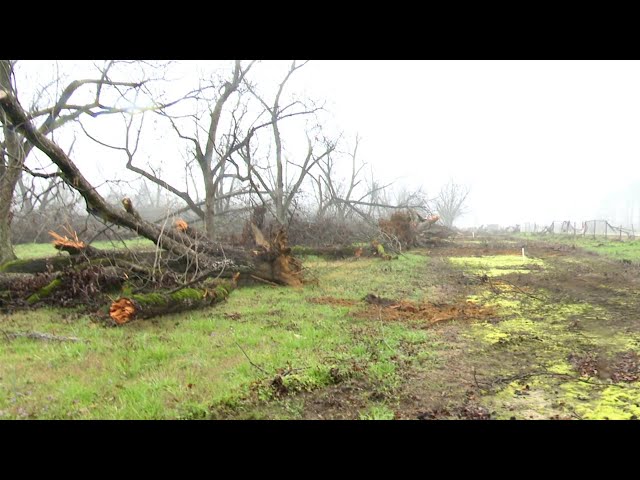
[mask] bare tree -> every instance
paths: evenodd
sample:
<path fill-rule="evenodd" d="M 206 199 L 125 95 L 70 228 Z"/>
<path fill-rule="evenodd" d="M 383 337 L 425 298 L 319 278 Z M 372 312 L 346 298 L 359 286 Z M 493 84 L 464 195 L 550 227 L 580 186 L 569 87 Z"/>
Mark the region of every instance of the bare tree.
<path fill-rule="evenodd" d="M 249 90 L 265 109 L 269 120 L 266 124 L 271 126 L 275 150 L 275 165 L 270 163 L 266 166 L 261 166 L 254 158 L 255 151 L 248 142 L 239 152 L 245 162 L 249 180 L 253 189 L 265 206 L 273 207 L 273 213 L 279 225 L 285 225 L 289 216 L 292 205 L 301 188 L 302 184 L 316 165 L 336 148 L 336 141 L 323 137 L 318 133 L 312 137 L 306 131 L 307 143 L 307 152 L 301 162 L 297 163 L 285 157 L 281 127 L 281 122 L 286 118 L 297 116 L 310 116 L 323 108 L 307 108 L 299 101 L 293 101 L 285 106 L 281 105 L 282 95 L 288 81 L 294 73 L 309 62 L 298 64 L 293 61 L 284 79 L 279 85 L 277 92 L 272 103 L 268 104 L 264 99 L 249 82 L 245 82 Z M 297 174 L 287 176 L 289 169 L 297 171 Z M 302 108 L 298 110 L 289 110 L 297 106 Z"/>
<path fill-rule="evenodd" d="M 111 78 L 112 70 L 119 64 L 111 60 L 98 70 L 98 78 L 82 79 L 71 81 L 58 95 L 53 105 L 42 107 L 38 105 L 43 96 L 43 91 L 57 83 L 54 82 L 42 88 L 38 93 L 26 115 L 30 122 L 40 122 L 36 129 L 39 134 L 47 136 L 62 126 L 76 120 L 82 115 L 89 115 L 93 117 L 129 110 L 128 106 L 116 107 L 118 100 L 126 98 L 130 91 L 143 88 L 146 81 L 131 82 L 117 81 Z M 47 173 L 37 172 L 27 168 L 26 161 L 34 145 L 16 128 L 14 128 L 4 112 L 0 112 L 0 120 L 3 126 L 0 144 L 0 264 L 15 258 L 10 234 L 12 215 L 11 206 L 16 187 L 23 172 L 42 178 L 49 179 L 59 176 L 58 172 Z M 18 96 L 15 71 L 17 61 L 7 60 L 0 60 L 0 89 L 14 97 Z M 93 100 L 82 104 L 71 103 L 71 99 L 79 91 L 85 92 L 89 87 L 94 87 Z"/>
<path fill-rule="evenodd" d="M 176 114 L 168 107 L 155 110 L 169 125 L 180 139 L 186 141 L 188 146 L 188 157 L 184 159 L 185 187 L 181 190 L 175 182 L 163 179 L 159 171 L 150 164 L 143 168 L 134 164 L 134 159 L 140 140 L 143 116 L 136 123 L 132 115 L 126 121 L 126 146 L 108 145 L 95 138 L 98 143 L 124 152 L 127 157 L 127 168 L 175 195 L 188 205 L 174 213 L 181 213 L 190 210 L 204 223 L 206 235 L 212 239 L 216 233 L 215 220 L 217 216 L 230 210 L 234 198 L 252 193 L 248 171 L 244 163 L 236 161 L 236 154 L 248 151 L 250 157 L 256 132 L 283 118 L 277 115 L 275 121 L 272 115 L 265 121 L 259 122 L 265 111 L 259 112 L 250 125 L 246 118 L 248 114 L 248 100 L 244 86 L 250 85 L 246 78 L 255 62 L 243 65 L 241 61 L 235 61 L 234 67 L 228 79 L 215 79 L 184 95 L 179 101 L 169 103 L 171 107 L 181 104 L 182 112 L 188 107 L 189 114 Z M 261 187 L 255 187 L 254 194 L 267 194 Z M 185 106 L 187 101 L 195 102 L 193 108 Z M 202 190 L 204 199 L 198 195 Z"/>
<path fill-rule="evenodd" d="M 350 176 L 347 183 L 339 180 L 335 172 L 336 162 L 336 157 L 341 153 L 336 151 L 327 155 L 319 165 L 320 172 L 315 180 L 318 209 L 317 216 L 320 220 L 330 211 L 334 211 L 338 221 L 343 221 L 354 212 L 351 207 L 351 201 L 356 199 L 351 197 L 357 192 L 357 188 L 362 182 L 361 173 L 366 165 L 364 162 L 358 163 L 357 153 L 360 141 L 360 137 L 356 135 L 353 151 L 347 153 L 351 161 L 351 167 Z"/>
<path fill-rule="evenodd" d="M 464 214 L 466 210 L 465 202 L 470 192 L 469 187 L 457 184 L 451 180 L 441 189 L 437 198 L 433 201 L 434 209 L 437 212 L 445 226 L 451 228 L 455 220 Z"/>
<path fill-rule="evenodd" d="M 240 123 L 243 113 L 239 114 L 240 118 L 236 118 L 240 105 L 239 100 L 231 113 L 232 120 L 227 131 L 223 133 L 222 126 L 223 110 L 233 94 L 237 94 L 240 100 L 240 87 L 247 74 L 255 62 L 251 62 L 244 67 L 240 61 L 236 61 L 231 78 L 223 83 L 219 90 L 220 94 L 209 107 L 209 119 L 205 138 L 201 140 L 199 134 L 199 130 L 205 127 L 200 125 L 197 116 L 193 116 L 196 128 L 194 134 L 186 134 L 166 111 L 161 112 L 170 122 L 173 128 L 179 137 L 191 143 L 193 147 L 192 153 L 202 176 L 205 196 L 203 210 L 186 196 L 181 196 L 204 222 L 206 235 L 212 238 L 215 232 L 214 221 L 217 207 L 221 206 L 221 200 L 246 191 L 234 192 L 224 190 L 225 179 L 241 178 L 239 171 L 230 174 L 228 170 L 232 154 L 248 143 L 255 130 L 251 130 L 243 135 L 240 131 Z M 144 175 L 149 179 L 158 183 L 155 176 Z M 128 168 L 133 170 L 129 161 Z M 139 173 L 145 174 L 140 170 L 135 169 Z M 235 186 L 235 182 L 231 182 L 231 186 Z"/>

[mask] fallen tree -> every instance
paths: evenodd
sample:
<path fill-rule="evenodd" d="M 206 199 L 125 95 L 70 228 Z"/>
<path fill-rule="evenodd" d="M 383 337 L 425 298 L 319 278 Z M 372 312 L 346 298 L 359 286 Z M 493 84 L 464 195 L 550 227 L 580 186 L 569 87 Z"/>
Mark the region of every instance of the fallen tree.
<path fill-rule="evenodd" d="M 4 272 L 39 274 L 60 271 L 59 275 L 31 293 L 28 298 L 35 294 L 33 304 L 55 297 L 57 291 L 69 291 L 62 288 L 82 270 L 81 266 L 93 268 L 93 278 L 108 274 L 106 268 L 123 287 L 140 294 L 166 288 L 177 289 L 158 304 L 161 309 L 133 297 L 125 297 L 132 303 L 121 302 L 123 312 L 134 306 L 135 314 L 128 317 L 116 312 L 118 318 L 146 317 L 209 303 L 211 299 L 209 286 L 200 290 L 200 303 L 194 301 L 195 297 L 174 294 L 187 288 L 193 288 L 211 278 L 235 278 L 235 282 L 263 281 L 271 284 L 297 286 L 302 283 L 302 264 L 291 254 L 285 230 L 281 229 L 268 239 L 255 226 L 253 244 L 247 247 L 227 246 L 215 243 L 181 220 L 175 228 L 166 229 L 142 219 L 128 198 L 122 199 L 123 208 L 118 208 L 108 203 L 82 174 L 70 157 L 54 142 L 48 138 L 35 127 L 18 101 L 11 93 L 0 90 L 0 107 L 4 113 L 3 120 L 10 123 L 9 127 L 18 130 L 32 144 L 49 157 L 59 170 L 59 175 L 67 185 L 79 192 L 86 204 L 87 211 L 107 224 L 113 224 L 129 229 L 154 242 L 156 249 L 152 252 L 104 251 L 86 244 L 69 231 L 70 237 L 53 233 L 56 248 L 69 256 L 36 262 L 14 262 L 2 268 Z M 89 284 L 99 286 L 101 282 L 92 280 Z M 50 268 L 55 263 L 57 268 Z"/>
<path fill-rule="evenodd" d="M 223 253 L 217 263 L 212 262 L 213 254 L 207 254 L 207 269 L 203 271 L 196 265 L 189 265 L 174 254 L 157 250 L 153 252 L 141 252 L 122 250 L 100 250 L 84 243 L 73 233 L 71 238 L 51 232 L 55 247 L 62 252 L 55 267 L 46 261 L 10 262 L 11 273 L 0 273 L 0 305 L 23 306 L 51 305 L 64 306 L 82 305 L 100 311 L 109 296 L 120 295 L 109 307 L 110 317 L 119 325 L 137 318 L 145 318 L 212 305 L 227 298 L 231 290 L 241 283 L 267 282 L 273 284 L 299 285 L 301 281 L 301 263 L 289 255 L 290 250 L 286 245 L 286 234 L 280 230 L 269 243 L 259 234 L 258 245 L 251 249 L 217 246 Z M 213 251 L 213 244 L 203 244 L 205 250 Z M 33 267 L 44 267 L 36 274 Z M 297 271 L 289 270 L 292 263 Z"/>
<path fill-rule="evenodd" d="M 453 229 L 438 223 L 440 220 L 440 216 L 434 215 L 424 218 L 415 212 L 409 210 L 394 213 L 387 219 L 381 219 L 379 222 L 380 231 L 396 243 L 402 249 L 407 249 L 415 247 L 428 247 L 438 245 L 457 234 Z"/>
<path fill-rule="evenodd" d="M 266 275 L 264 279 L 276 283 L 289 285 L 301 283 L 297 276 L 300 271 L 300 266 L 290 254 L 286 242 L 286 234 L 282 229 L 267 249 L 260 245 L 263 251 L 257 250 L 243 251 L 233 247 L 226 249 L 209 241 L 202 235 L 190 235 L 187 230 L 177 228 L 165 230 L 159 226 L 144 220 L 136 212 L 128 199 L 123 200 L 124 210 L 118 209 L 108 203 L 82 174 L 75 164 L 59 146 L 35 128 L 15 97 L 7 91 L 0 91 L 0 105 L 13 127 L 18 130 L 37 148 L 46 154 L 59 169 L 61 177 L 67 185 L 79 192 L 85 201 L 87 211 L 105 222 L 127 228 L 152 241 L 159 247 L 181 257 L 188 263 L 201 265 L 203 270 L 211 270 L 213 276 L 223 269 L 233 269 L 237 267 L 258 277 Z"/>

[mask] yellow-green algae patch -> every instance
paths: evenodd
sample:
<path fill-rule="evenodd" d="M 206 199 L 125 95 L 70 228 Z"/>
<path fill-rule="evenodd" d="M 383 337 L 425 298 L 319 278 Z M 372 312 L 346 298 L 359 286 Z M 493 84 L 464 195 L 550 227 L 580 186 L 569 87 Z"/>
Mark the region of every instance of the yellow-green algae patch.
<path fill-rule="evenodd" d="M 494 277 L 514 273 L 529 273 L 533 268 L 538 269 L 545 268 L 545 263 L 541 259 L 524 257 L 517 255 L 496 255 L 494 256 L 468 257 L 449 257 L 449 261 L 455 265 L 463 266 L 475 273 L 480 274 L 486 274 L 487 276 Z"/>
<path fill-rule="evenodd" d="M 605 419 L 614 420 L 622 420 L 640 417 L 640 390 L 638 382 L 622 386 L 618 384 L 609 386 L 592 385 L 581 381 L 566 381 L 559 386 L 562 398 L 579 417 L 584 419 L 601 420 Z"/>
<path fill-rule="evenodd" d="M 608 419 L 612 420 L 621 419 L 628 419 L 640 416 L 640 397 L 638 388 L 628 389 L 623 389 L 615 386 L 611 386 L 602 391 L 598 398 L 588 406 L 583 408 L 583 417 L 587 419 Z M 580 408 L 575 410 L 580 414 Z"/>
<path fill-rule="evenodd" d="M 611 330 L 606 309 L 587 303 L 549 303 L 544 290 L 536 290 L 534 298 L 513 290 L 501 289 L 499 294 L 489 290 L 468 299 L 496 309 L 498 317 L 489 322 L 474 323 L 466 335 L 476 341 L 472 354 L 479 363 L 478 370 L 486 380 L 522 375 L 522 379 L 500 387 L 499 383 L 483 393 L 482 402 L 492 410 L 494 418 L 520 418 L 529 419 L 546 418 L 627 419 L 640 417 L 640 382 L 607 385 L 607 381 L 596 378 L 581 377 L 579 372 L 567 361 L 570 354 L 604 349 L 610 355 L 629 350 L 640 351 L 640 334 Z"/>

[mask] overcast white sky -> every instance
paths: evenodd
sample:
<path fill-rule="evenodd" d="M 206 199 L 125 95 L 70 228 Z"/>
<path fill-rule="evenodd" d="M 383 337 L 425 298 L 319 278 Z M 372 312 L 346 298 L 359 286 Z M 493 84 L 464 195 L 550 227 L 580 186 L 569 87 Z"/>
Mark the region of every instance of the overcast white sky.
<path fill-rule="evenodd" d="M 400 176 L 412 185 L 423 184 L 433 193 L 449 178 L 472 187 L 471 210 L 464 223 L 520 223 L 525 221 L 584 220 L 599 216 L 604 201 L 640 179 L 640 62 L 633 61 L 319 61 L 309 66 L 314 89 L 334 101 L 332 110 L 346 129 L 359 131 L 363 137 L 362 155 L 377 166 L 377 171 L 389 177 Z"/>
<path fill-rule="evenodd" d="M 600 217 L 612 211 L 611 207 L 635 197 L 638 206 L 634 214 L 636 225 L 640 220 L 640 61 L 337 61 L 312 61 L 296 75 L 290 86 L 326 103 L 338 127 L 349 137 L 359 133 L 362 138 L 359 155 L 373 166 L 378 178 L 396 179 L 412 187 L 423 186 L 432 195 L 449 179 L 471 186 L 470 211 L 460 224 L 475 225 L 491 223 L 509 224 L 569 219 L 579 221 Z M 290 62 L 263 61 L 254 73 L 259 84 L 261 76 L 279 79 Z M 206 62 L 187 62 L 190 68 Z"/>

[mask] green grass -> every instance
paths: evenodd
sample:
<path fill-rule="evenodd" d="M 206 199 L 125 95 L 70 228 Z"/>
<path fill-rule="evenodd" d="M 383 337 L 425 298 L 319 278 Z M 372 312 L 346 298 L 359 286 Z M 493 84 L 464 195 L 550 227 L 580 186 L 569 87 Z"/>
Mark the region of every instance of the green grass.
<path fill-rule="evenodd" d="M 304 264 L 319 283 L 298 289 L 259 286 L 236 289 L 225 303 L 209 309 L 134 322 L 119 328 L 106 327 L 76 313 L 54 309 L 28 311 L 0 317 L 0 324 L 5 332 L 42 332 L 61 336 L 81 338 L 81 342 L 48 342 L 23 338 L 7 339 L 0 335 L 0 418 L 77 419 L 147 419 L 206 418 L 230 415 L 236 418 L 254 418 L 253 405 L 261 401 L 275 401 L 287 405 L 269 418 L 299 418 L 301 407 L 280 401 L 271 381 L 280 373 L 289 394 L 321 388 L 336 381 L 331 372 L 337 370 L 347 377 L 360 377 L 382 392 L 392 392 L 398 385 L 398 362 L 432 361 L 432 354 L 413 359 L 401 352 L 404 344 L 429 345 L 430 334 L 399 323 L 388 324 L 352 315 L 356 307 L 310 303 L 308 298 L 325 296 L 360 301 L 368 292 L 383 296 L 421 299 L 429 287 L 421 281 L 421 271 L 429 258 L 418 255 L 406 255 L 395 261 L 385 262 L 378 259 L 338 262 L 307 258 Z M 376 418 L 387 417 L 390 406 L 377 400 L 376 409 L 362 415 Z M 23 256 L 34 253 L 25 249 Z"/>
<path fill-rule="evenodd" d="M 542 237 L 533 236 L 528 236 L 525 238 L 534 238 L 549 242 L 575 246 L 593 252 L 612 258 L 619 260 L 627 260 L 633 262 L 640 262 L 640 240 L 625 240 L 621 241 L 612 237 L 608 238 L 602 237 L 592 238 L 594 237 L 574 237 L 559 235 Z"/>
<path fill-rule="evenodd" d="M 38 258 L 57 255 L 59 252 L 54 248 L 52 243 L 27 243 L 14 245 L 14 251 L 18 259 L 25 259 Z M 132 239 L 126 240 L 122 242 L 100 241 L 94 242 L 91 245 L 97 248 L 104 249 L 118 249 L 126 247 L 132 249 L 136 249 L 153 247 L 155 245 L 150 240 L 140 237 Z"/>

